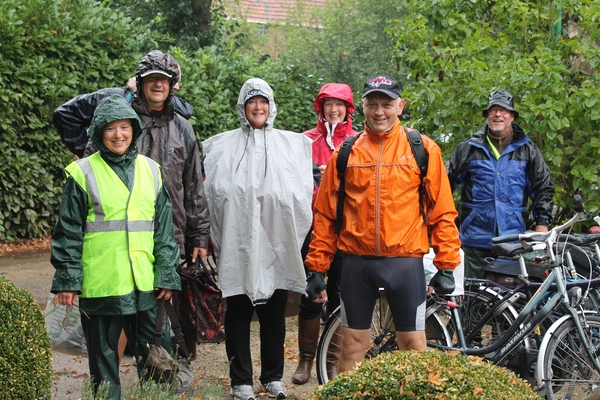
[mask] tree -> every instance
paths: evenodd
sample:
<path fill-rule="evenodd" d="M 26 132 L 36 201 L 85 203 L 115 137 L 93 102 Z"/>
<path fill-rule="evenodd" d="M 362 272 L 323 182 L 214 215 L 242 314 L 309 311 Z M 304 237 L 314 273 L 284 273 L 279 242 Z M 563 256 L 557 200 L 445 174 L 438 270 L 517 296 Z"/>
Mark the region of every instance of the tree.
<path fill-rule="evenodd" d="M 163 41 L 170 45 L 184 48 L 190 50 L 196 50 L 202 47 L 211 45 L 218 41 L 225 33 L 225 15 L 221 0 L 189 0 L 183 1 L 161 0 L 109 0 L 109 7 L 123 11 L 134 19 L 138 19 L 141 24 L 163 36 Z"/>
<path fill-rule="evenodd" d="M 555 201 L 560 207 L 556 220 L 561 220 L 564 213 L 570 215 L 571 197 L 578 192 L 582 194 L 589 209 L 600 208 L 600 193 L 598 189 L 598 161 L 600 142 L 597 133 L 600 127 L 599 86 L 600 47 L 598 47 L 600 3 L 592 0 L 566 0 L 546 2 L 506 0 L 485 1 L 449 0 L 408 1 L 408 13 L 390 25 L 386 31 L 393 37 L 398 63 L 407 70 L 405 94 L 411 117 L 410 123 L 436 140 L 448 156 L 459 141 L 466 138 L 484 123 L 480 112 L 487 104 L 487 96 L 493 89 L 504 88 L 513 93 L 520 116 L 517 121 L 542 150 L 551 169 L 556 189 Z"/>
<path fill-rule="evenodd" d="M 399 67 L 395 60 L 390 36 L 384 30 L 387 24 L 403 15 L 405 11 L 405 1 L 385 0 L 375 2 L 366 0 L 327 0 L 324 7 L 310 7 L 303 1 L 298 1 L 295 7 L 288 11 L 288 19 L 277 25 L 270 24 L 265 35 L 247 34 L 248 48 L 257 47 L 288 64 L 295 65 L 303 65 L 314 71 L 327 82 L 336 82 L 347 83 L 356 91 L 361 91 L 367 76 L 383 73 L 396 75 Z M 246 25 L 242 24 L 243 29 L 252 30 Z M 271 41 L 274 36 L 277 40 Z"/>

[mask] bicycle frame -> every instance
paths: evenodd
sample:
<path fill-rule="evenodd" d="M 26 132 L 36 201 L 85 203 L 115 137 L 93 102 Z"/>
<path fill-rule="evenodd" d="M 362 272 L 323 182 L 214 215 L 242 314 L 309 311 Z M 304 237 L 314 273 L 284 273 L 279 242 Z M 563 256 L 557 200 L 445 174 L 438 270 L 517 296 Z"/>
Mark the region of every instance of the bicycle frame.
<path fill-rule="evenodd" d="M 457 350 L 467 355 L 484 356 L 488 354 L 496 353 L 490 360 L 494 363 L 498 363 L 503 359 L 541 323 L 555 309 L 562 303 L 570 307 L 560 268 L 554 268 L 546 279 L 519 313 L 516 319 L 509 329 L 504 332 L 497 341 L 489 346 L 478 348 L 467 348 L 460 315 L 457 308 L 451 308 L 452 319 L 457 327 L 457 333 L 461 347 L 449 347 L 432 343 L 427 343 L 432 347 L 444 350 Z M 504 305 L 513 294 L 509 293 L 487 311 L 483 319 L 476 324 L 476 328 L 480 328 L 486 318 L 493 314 L 498 308 Z M 554 282 L 560 282 L 557 286 L 557 290 L 548 297 L 546 293 Z M 525 320 L 530 317 L 534 310 L 538 310 L 533 317 L 524 324 Z M 543 300 L 547 300 L 539 310 L 538 307 Z M 440 304 L 440 308 L 444 305 Z"/>

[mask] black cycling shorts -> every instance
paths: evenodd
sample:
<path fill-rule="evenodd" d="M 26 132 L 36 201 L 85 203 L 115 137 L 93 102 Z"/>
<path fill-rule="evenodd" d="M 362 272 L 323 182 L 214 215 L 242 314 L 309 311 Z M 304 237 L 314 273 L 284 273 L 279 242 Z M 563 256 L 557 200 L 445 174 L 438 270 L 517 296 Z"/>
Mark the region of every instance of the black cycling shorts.
<path fill-rule="evenodd" d="M 402 332 L 421 331 L 425 329 L 426 295 L 426 285 L 422 258 L 402 257 L 366 257 L 346 254 L 343 261 L 341 281 L 341 301 L 342 325 L 352 329 L 370 329 L 375 304 L 381 287 L 384 291 L 395 323 L 395 329 Z"/>

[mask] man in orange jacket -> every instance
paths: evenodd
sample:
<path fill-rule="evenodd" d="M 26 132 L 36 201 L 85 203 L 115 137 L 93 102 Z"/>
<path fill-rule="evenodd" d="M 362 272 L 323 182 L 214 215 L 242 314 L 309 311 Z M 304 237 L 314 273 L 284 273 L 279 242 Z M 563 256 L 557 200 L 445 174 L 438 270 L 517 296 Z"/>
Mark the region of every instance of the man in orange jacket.
<path fill-rule="evenodd" d="M 351 150 L 346 169 L 344 211 L 339 236 L 334 233 L 339 185 L 337 170 L 337 150 L 329 161 L 314 206 L 314 227 L 306 263 L 309 273 L 306 291 L 313 302 L 324 302 L 327 298 L 323 276 L 337 248 L 344 253 L 341 282 L 342 332 L 342 348 L 339 371 L 347 371 L 363 360 L 369 343 L 371 319 L 379 288 L 384 288 L 395 322 L 397 342 L 400 349 L 426 349 L 425 322 L 426 295 L 434 291 L 449 293 L 454 290 L 453 270 L 460 262 L 460 242 L 455 220 L 457 215 L 440 148 L 432 139 L 422 136 L 424 147 L 428 155 L 428 170 L 423 182 L 426 191 L 424 203 L 425 219 L 420 211 L 419 191 L 421 186 L 420 171 L 406 134 L 399 119 L 406 102 L 400 98 L 400 85 L 391 77 L 382 75 L 366 80 L 362 102 L 365 115 L 365 130 L 356 140 Z M 438 270 L 426 288 L 422 256 L 429 252 L 430 241 L 436 254 L 434 262 Z"/>

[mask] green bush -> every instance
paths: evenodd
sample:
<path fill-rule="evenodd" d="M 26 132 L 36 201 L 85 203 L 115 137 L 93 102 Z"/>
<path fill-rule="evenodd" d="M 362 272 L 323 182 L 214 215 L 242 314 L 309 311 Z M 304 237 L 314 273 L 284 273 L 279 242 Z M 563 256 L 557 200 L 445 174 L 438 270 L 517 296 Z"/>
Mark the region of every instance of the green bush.
<path fill-rule="evenodd" d="M 4 399 L 36 399 L 50 399 L 52 382 L 51 349 L 50 338 L 45 326 L 43 313 L 31 295 L 25 290 L 15 287 L 12 282 L 0 276 L 0 339 L 0 396 Z"/>
<path fill-rule="evenodd" d="M 62 170 L 72 157 L 62 144 L 52 124 L 52 111 L 59 105 L 78 94 L 94 91 L 100 88 L 124 84 L 134 71 L 144 47 L 150 48 L 149 39 L 123 14 L 101 6 L 94 0 L 7 0 L 0 3 L 0 100 L 3 105 L 0 109 L 0 218 L 0 241 L 49 235 L 57 211 L 64 181 Z"/>
<path fill-rule="evenodd" d="M 358 368 L 342 374 L 327 384 L 317 389 L 312 398 L 313 400 L 352 399 L 434 399 L 438 400 L 449 399 L 523 400 L 528 399 L 540 399 L 536 392 L 524 381 L 520 379 L 513 373 L 503 368 L 495 366 L 476 357 L 467 357 L 460 355 L 452 355 L 441 351 L 430 350 L 426 351 L 400 351 L 393 353 L 384 353 L 373 359 L 367 360 Z"/>

